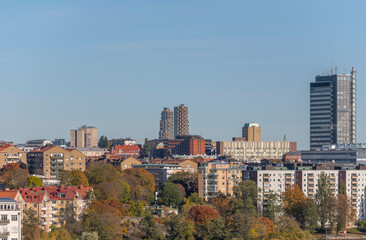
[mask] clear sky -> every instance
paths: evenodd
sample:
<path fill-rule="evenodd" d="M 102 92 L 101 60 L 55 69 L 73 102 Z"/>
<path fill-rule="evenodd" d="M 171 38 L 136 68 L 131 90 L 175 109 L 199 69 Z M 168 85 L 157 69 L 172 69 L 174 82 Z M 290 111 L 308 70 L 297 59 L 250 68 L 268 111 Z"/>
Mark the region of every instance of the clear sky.
<path fill-rule="evenodd" d="M 183 103 L 189 107 L 190 132 L 215 140 L 227 140 L 241 135 L 241 127 L 246 122 L 254 121 L 261 123 L 263 140 L 281 140 L 286 132 L 287 139 L 297 141 L 300 149 L 307 149 L 309 145 L 309 84 L 316 75 L 328 72 L 332 64 L 338 65 L 338 72 L 350 72 L 352 66 L 356 66 L 358 81 L 358 142 L 366 142 L 366 112 L 363 107 L 366 100 L 366 43 L 366 1 L 311 0 L 307 1 L 288 0 L 226 1 L 206 0 L 154 1 L 119 1 L 17 1 L 5 0 L 0 2 L 0 74 L 2 103 L 0 122 L 0 138 L 18 143 L 37 138 L 69 138 L 69 131 L 84 124 L 97 126 L 100 134 L 109 138 L 132 137 L 137 139 L 158 137 L 160 113 L 163 107 L 173 107 Z"/>

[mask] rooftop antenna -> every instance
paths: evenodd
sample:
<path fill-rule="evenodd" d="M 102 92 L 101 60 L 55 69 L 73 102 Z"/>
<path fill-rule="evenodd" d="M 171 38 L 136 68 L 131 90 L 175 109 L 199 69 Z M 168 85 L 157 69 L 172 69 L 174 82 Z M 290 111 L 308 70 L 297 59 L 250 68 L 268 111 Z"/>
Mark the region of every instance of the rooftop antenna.
<path fill-rule="evenodd" d="M 339 73 L 336 71 L 338 70 L 336 65 L 334 70 L 335 74 Z"/>
<path fill-rule="evenodd" d="M 330 70 L 330 75 L 333 75 L 333 63 Z"/>

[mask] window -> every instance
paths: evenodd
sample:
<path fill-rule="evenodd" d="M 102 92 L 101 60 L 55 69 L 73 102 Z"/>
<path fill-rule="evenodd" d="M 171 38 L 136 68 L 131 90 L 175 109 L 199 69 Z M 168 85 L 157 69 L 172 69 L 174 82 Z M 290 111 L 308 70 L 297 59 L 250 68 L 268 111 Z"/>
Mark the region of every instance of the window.
<path fill-rule="evenodd" d="M 7 219 L 7 215 L 1 215 L 1 219 L 2 221 L 6 221 Z"/>
<path fill-rule="evenodd" d="M 11 218 L 12 221 L 17 221 L 17 215 L 12 215 Z"/>

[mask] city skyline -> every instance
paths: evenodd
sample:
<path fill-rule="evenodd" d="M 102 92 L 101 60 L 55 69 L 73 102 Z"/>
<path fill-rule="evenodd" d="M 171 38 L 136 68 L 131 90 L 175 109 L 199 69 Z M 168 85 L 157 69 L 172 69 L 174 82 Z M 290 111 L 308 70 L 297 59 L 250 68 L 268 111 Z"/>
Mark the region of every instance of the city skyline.
<path fill-rule="evenodd" d="M 216 140 L 227 140 L 240 135 L 243 123 L 254 121 L 259 123 L 264 131 L 263 140 L 281 140 L 285 133 L 289 141 L 298 141 L 298 149 L 309 149 L 309 82 L 313 81 L 315 76 L 328 72 L 332 65 L 337 65 L 339 72 L 348 73 L 352 66 L 356 67 L 358 77 L 357 142 L 366 142 L 366 127 L 362 123 L 366 113 L 361 107 L 366 98 L 362 93 L 366 90 L 365 75 L 366 63 L 364 59 L 366 34 L 361 31 L 365 1 L 356 1 L 352 4 L 331 1 L 296 3 L 267 1 L 264 8 L 263 3 L 239 1 L 229 3 L 198 1 L 185 3 L 144 2 L 146 9 L 142 9 L 138 3 L 131 2 L 87 3 L 31 2 L 22 7 L 13 2 L 2 3 L 0 18 L 3 25 L 3 35 L 0 53 L 2 68 L 0 72 L 4 91 L 3 116 L 0 120 L 0 139 L 23 143 L 29 139 L 43 139 L 68 138 L 69 130 L 86 123 L 98 127 L 100 135 L 105 135 L 111 138 L 126 137 L 155 139 L 157 135 L 162 106 L 175 106 L 182 103 L 189 107 L 190 133 Z M 167 10 L 162 12 L 156 10 L 163 7 Z M 260 14 L 252 9 L 262 9 Z M 345 12 L 352 13 L 351 19 Z"/>

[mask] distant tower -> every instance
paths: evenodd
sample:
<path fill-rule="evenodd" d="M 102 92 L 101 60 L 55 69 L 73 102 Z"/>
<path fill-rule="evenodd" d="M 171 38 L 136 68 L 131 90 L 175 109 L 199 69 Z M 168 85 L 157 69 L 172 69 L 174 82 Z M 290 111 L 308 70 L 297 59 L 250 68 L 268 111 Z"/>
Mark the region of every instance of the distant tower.
<path fill-rule="evenodd" d="M 310 150 L 320 149 L 324 145 L 330 144 L 347 143 L 356 143 L 356 72 L 354 67 L 353 67 L 350 74 L 338 74 L 331 71 L 330 75 L 322 76 L 316 76 L 315 82 L 310 83 Z"/>
<path fill-rule="evenodd" d="M 73 147 L 97 147 L 98 145 L 98 129 L 92 126 L 88 126 L 84 125 L 85 126 L 81 126 L 78 130 L 70 130 L 70 146 Z"/>
<path fill-rule="evenodd" d="M 174 126 L 173 111 L 168 108 L 164 108 L 162 112 L 161 113 L 160 128 L 159 135 L 159 139 L 174 139 Z"/>
<path fill-rule="evenodd" d="M 253 142 L 260 142 L 261 140 L 261 129 L 258 123 L 250 122 L 252 123 L 246 123 L 242 129 L 242 137 L 246 139 L 246 141 Z"/>
<path fill-rule="evenodd" d="M 188 107 L 184 106 L 184 104 L 182 104 L 179 106 L 174 107 L 174 138 L 176 138 L 178 136 L 185 135 L 189 135 L 189 128 L 188 111 Z"/>

